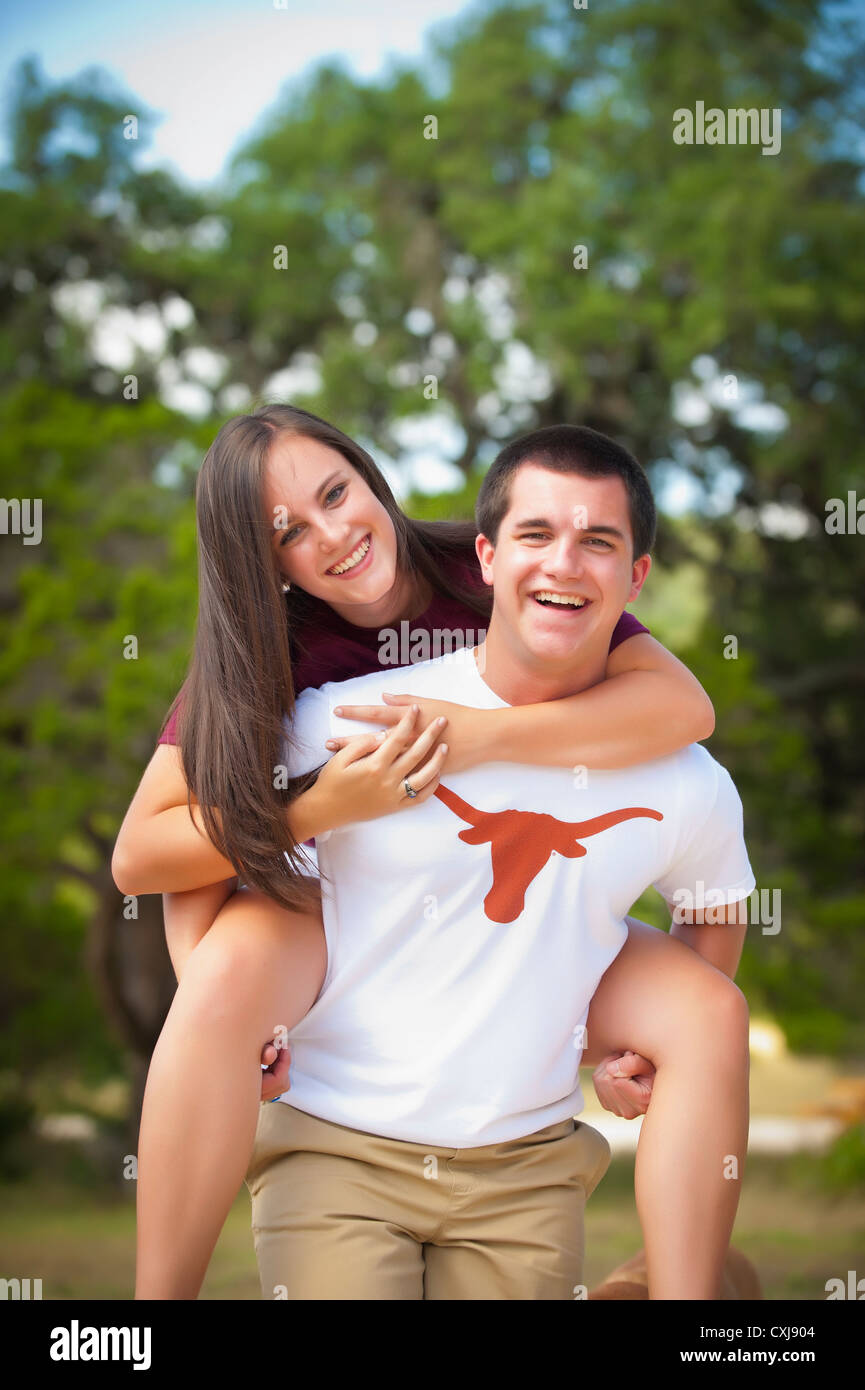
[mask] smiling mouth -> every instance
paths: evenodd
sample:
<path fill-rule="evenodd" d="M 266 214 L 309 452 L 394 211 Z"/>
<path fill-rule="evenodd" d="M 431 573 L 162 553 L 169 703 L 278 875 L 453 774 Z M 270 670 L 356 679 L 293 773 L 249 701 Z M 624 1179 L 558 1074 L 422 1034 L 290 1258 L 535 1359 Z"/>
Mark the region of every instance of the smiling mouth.
<path fill-rule="evenodd" d="M 371 546 L 371 533 L 367 533 L 356 549 L 335 565 L 328 569 L 325 573 L 337 577 L 349 572 L 360 564 L 366 556 Z"/>
<path fill-rule="evenodd" d="M 574 594 L 561 594 L 548 590 L 540 590 L 534 592 L 531 596 L 536 603 L 545 608 L 569 611 L 579 611 L 588 606 L 591 602 L 583 596 Z"/>

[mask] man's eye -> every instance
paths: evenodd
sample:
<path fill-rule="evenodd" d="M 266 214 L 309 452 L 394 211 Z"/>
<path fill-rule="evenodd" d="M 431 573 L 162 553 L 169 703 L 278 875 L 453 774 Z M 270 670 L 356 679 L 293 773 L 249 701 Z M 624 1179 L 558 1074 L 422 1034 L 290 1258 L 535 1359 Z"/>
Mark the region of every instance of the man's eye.
<path fill-rule="evenodd" d="M 589 537 L 588 540 L 592 543 L 596 544 L 608 549 L 614 548 L 605 540 L 599 537 Z"/>
<path fill-rule="evenodd" d="M 545 533 L 525 533 L 521 539 L 546 539 Z"/>

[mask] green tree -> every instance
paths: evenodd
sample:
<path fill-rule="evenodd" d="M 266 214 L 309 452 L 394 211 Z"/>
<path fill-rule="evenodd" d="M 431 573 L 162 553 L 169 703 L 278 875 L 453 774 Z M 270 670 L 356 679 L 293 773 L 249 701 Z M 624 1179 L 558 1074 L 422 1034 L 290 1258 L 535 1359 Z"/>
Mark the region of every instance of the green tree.
<path fill-rule="evenodd" d="M 685 655 L 715 697 L 719 718 L 713 748 L 741 785 L 758 885 L 784 893 L 780 934 L 752 933 L 742 972 L 747 987 L 781 1015 L 796 1046 L 861 1048 L 863 760 L 861 722 L 864 569 L 862 536 L 827 531 L 827 502 L 861 486 L 863 281 L 860 37 L 833 6 L 802 0 L 780 7 L 765 0 L 622 0 L 583 13 L 553 0 L 479 5 L 439 31 L 426 61 L 362 83 L 330 61 L 290 88 L 234 161 L 224 185 L 200 194 L 135 163 L 151 125 L 148 111 L 97 73 L 51 88 L 30 62 L 20 68 L 11 112 L 12 158 L 2 178 L 0 457 L 5 496 L 44 498 L 44 541 L 34 548 L 4 535 L 0 571 L 5 692 L 2 832 L 16 865 L 1 893 L 10 972 L 8 1056 L 49 1033 L 66 1059 L 71 1029 L 101 1066 L 115 1057 L 96 1021 L 97 998 L 128 1049 L 139 1084 L 172 987 L 154 898 L 129 922 L 107 872 L 111 842 L 190 650 L 195 605 L 190 491 L 196 463 L 223 419 L 301 365 L 290 398 L 338 422 L 381 455 L 400 459 L 407 420 L 431 433 L 445 420 L 456 432 L 457 491 L 443 498 L 412 497 L 412 511 L 469 515 L 481 470 L 501 441 L 535 425 L 577 419 L 625 440 L 661 486 L 686 476 L 696 488 L 691 516 L 661 525 L 659 569 L 682 580 L 652 623 L 662 638 L 691 601 L 694 574 L 704 595 Z M 677 145 L 673 113 L 696 105 L 782 110 L 782 151 L 767 158 L 755 145 Z M 127 310 L 155 334 L 114 358 L 96 333 Z M 70 983 L 72 962 L 85 939 L 99 994 L 85 1003 Z M 194 417 L 171 405 L 185 381 L 203 402 Z M 123 655 L 127 636 L 138 636 L 138 658 Z"/>

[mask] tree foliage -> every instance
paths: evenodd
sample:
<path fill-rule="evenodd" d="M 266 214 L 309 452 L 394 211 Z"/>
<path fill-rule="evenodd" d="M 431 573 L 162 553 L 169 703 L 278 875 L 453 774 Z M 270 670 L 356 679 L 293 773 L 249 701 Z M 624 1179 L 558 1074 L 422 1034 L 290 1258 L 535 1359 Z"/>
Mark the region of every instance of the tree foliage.
<path fill-rule="evenodd" d="M 450 458 L 465 480 L 454 494 L 409 499 L 416 515 L 469 515 L 481 471 L 501 441 L 538 424 L 579 420 L 624 440 L 661 486 L 688 477 L 695 499 L 690 515 L 662 523 L 658 552 L 661 574 L 700 576 L 699 624 L 681 651 L 715 698 L 719 725 L 711 746 L 741 787 L 757 884 L 784 893 L 781 933 L 750 932 L 740 978 L 750 994 L 779 1015 L 796 1047 L 865 1050 L 858 998 L 865 976 L 863 830 L 863 535 L 826 530 L 827 502 L 862 487 L 863 210 L 861 44 L 856 30 L 819 1 L 623 0 L 586 12 L 539 2 L 478 5 L 438 33 L 426 64 L 396 66 L 382 79 L 362 83 L 330 60 L 290 87 L 214 189 L 194 191 L 138 163 L 152 117 L 100 72 L 52 87 L 31 60 L 19 67 L 9 114 L 12 154 L 1 181 L 0 463 L 4 496 L 44 500 L 42 544 L 2 536 L 3 835 L 13 866 L 0 889 L 7 977 L 3 1000 L 6 1064 L 26 1049 L 53 1063 L 113 1067 L 119 1040 L 140 1078 L 173 986 L 153 898 L 129 921 L 107 870 L 113 838 L 189 654 L 195 607 L 191 494 L 196 464 L 220 423 L 262 393 L 289 395 L 399 463 L 407 422 L 436 441 L 444 419 L 459 441 Z M 696 104 L 782 110 L 783 143 L 775 158 L 752 145 L 676 145 L 672 113 Z M 693 597 L 685 580 L 651 616 L 657 634 L 673 633 Z M 81 989 L 80 963 L 89 963 L 93 993 Z"/>

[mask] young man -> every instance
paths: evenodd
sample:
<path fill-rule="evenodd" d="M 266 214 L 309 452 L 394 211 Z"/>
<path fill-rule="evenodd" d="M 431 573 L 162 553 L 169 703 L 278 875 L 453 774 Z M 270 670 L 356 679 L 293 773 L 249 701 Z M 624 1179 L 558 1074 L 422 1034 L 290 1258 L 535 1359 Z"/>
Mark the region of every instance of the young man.
<path fill-rule="evenodd" d="M 747 1011 L 733 983 L 745 928 L 674 925 L 694 951 L 645 926 L 629 940 L 628 908 L 653 883 L 670 902 L 722 903 L 715 920 L 736 922 L 735 904 L 755 887 L 742 835 L 741 803 L 728 775 L 702 747 L 636 767 L 592 773 L 497 763 L 450 775 L 414 810 L 334 830 L 317 840 L 328 956 L 328 972 L 317 1002 L 290 1035 L 291 1091 L 262 1110 L 248 1182 L 265 1297 L 393 1299 L 572 1298 L 582 1279 L 584 1203 L 610 1162 L 607 1142 L 575 1117 L 583 1107 L 578 1065 L 625 1043 L 629 1022 L 659 1069 L 640 1147 L 646 1150 L 637 1193 L 650 1267 L 674 1226 L 680 1266 L 707 1240 L 719 1269 L 737 1204 L 738 1181 L 724 1181 L 723 1158 L 742 1164 L 747 1135 Z M 328 738 L 358 731 L 334 711 L 374 704 L 401 675 L 419 699 L 490 707 L 541 702 L 575 693 L 603 679 L 610 635 L 626 603 L 637 597 L 649 569 L 655 511 L 645 475 L 629 454 L 595 432 L 561 425 L 523 438 L 504 448 L 485 478 L 477 504 L 478 555 L 495 604 L 485 643 L 387 675 L 373 674 L 301 694 L 285 759 L 291 776 L 321 765 Z M 706 1232 L 696 1227 L 698 1183 L 712 1224 Z M 696 1293 L 659 1296 L 716 1297 L 697 1281 Z M 678 1090 L 665 1063 L 675 1054 Z M 421 790 L 408 776 L 406 798 Z"/>

